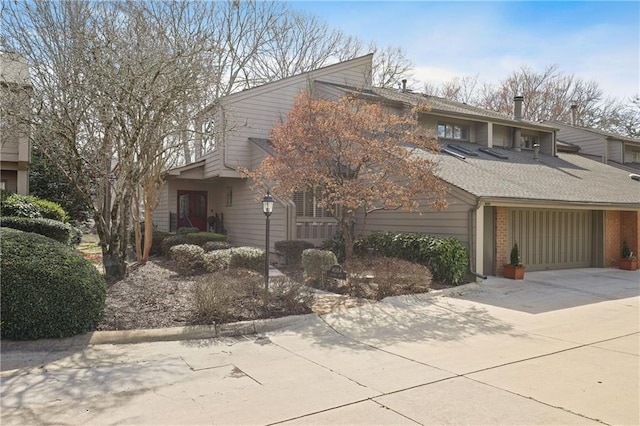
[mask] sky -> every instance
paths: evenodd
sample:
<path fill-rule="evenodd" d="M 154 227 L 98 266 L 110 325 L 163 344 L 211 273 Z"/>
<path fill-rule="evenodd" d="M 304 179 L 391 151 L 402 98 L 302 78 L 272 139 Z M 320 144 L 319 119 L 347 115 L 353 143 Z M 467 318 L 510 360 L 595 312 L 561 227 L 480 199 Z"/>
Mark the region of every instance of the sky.
<path fill-rule="evenodd" d="M 380 47 L 390 46 L 402 46 L 415 68 L 413 77 L 419 81 L 437 84 L 455 77 L 476 76 L 483 82 L 497 83 L 524 65 L 541 72 L 547 65 L 557 65 L 562 73 L 573 74 L 584 80 L 597 82 L 605 95 L 625 99 L 640 93 L 640 1 L 613 2 L 609 1 L 470 1 L 297 1 L 289 2 L 294 9 L 319 16 L 331 26 L 360 39 L 365 43 L 374 42 Z"/>

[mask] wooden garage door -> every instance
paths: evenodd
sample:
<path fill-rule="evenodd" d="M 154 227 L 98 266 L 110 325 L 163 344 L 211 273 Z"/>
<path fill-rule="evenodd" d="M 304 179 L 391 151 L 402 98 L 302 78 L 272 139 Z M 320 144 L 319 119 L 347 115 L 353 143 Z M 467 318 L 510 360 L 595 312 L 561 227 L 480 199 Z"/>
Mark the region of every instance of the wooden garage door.
<path fill-rule="evenodd" d="M 508 235 L 509 251 L 515 241 L 519 244 L 522 261 L 530 271 L 552 269 L 562 269 L 588 267 L 592 265 L 592 212 L 587 210 L 553 210 L 541 209 L 537 210 L 523 209 L 509 209 L 509 230 Z"/>

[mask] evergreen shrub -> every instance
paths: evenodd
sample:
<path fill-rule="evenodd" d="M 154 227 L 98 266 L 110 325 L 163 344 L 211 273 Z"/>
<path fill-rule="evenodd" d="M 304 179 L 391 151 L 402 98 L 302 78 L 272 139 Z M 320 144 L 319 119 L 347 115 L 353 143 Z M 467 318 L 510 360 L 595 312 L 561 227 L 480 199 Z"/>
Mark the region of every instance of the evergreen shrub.
<path fill-rule="evenodd" d="M 2 277 L 1 298 L 2 323 L 0 328 L 2 338 L 21 340 L 67 337 L 92 330 L 102 317 L 106 295 L 106 286 L 103 278 L 95 267 L 69 246 L 37 234 L 3 227 L 0 232 L 0 240 L 2 249 L 1 264 Z"/>

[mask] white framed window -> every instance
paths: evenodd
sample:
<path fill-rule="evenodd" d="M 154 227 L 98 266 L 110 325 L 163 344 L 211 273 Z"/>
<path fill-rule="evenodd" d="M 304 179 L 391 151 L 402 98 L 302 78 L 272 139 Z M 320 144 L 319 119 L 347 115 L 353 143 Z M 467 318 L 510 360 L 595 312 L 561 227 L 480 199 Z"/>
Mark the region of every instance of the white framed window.
<path fill-rule="evenodd" d="M 320 196 L 320 191 L 319 189 L 315 191 L 299 192 L 295 192 L 293 197 L 296 208 L 296 217 L 319 218 L 329 218 L 333 217 L 329 213 L 326 208 L 319 206 Z"/>
<path fill-rule="evenodd" d="M 452 123 L 438 122 L 437 133 L 439 138 L 454 139 L 454 140 L 469 141 L 469 131 L 467 126 Z"/>

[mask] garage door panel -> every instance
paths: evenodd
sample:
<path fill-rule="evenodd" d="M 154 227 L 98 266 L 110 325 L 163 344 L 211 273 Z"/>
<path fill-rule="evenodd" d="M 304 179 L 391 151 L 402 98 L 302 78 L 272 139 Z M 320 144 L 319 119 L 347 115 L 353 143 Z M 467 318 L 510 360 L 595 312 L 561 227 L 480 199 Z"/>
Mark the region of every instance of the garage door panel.
<path fill-rule="evenodd" d="M 592 212 L 579 210 L 511 209 L 509 213 L 509 248 L 516 241 L 520 248 L 522 262 L 526 265 L 528 270 L 565 269 L 591 266 L 592 240 Z"/>

